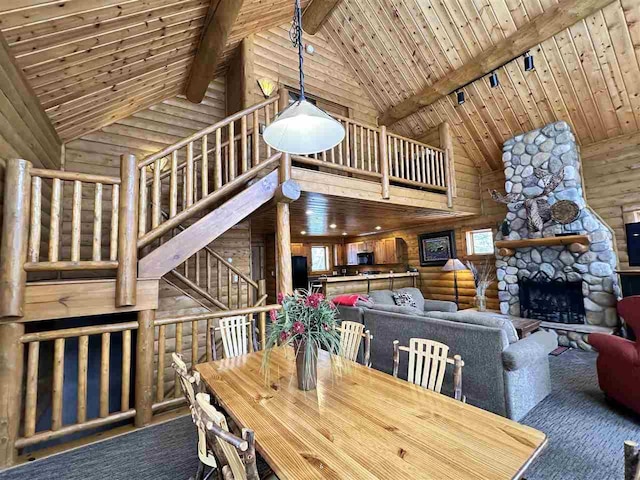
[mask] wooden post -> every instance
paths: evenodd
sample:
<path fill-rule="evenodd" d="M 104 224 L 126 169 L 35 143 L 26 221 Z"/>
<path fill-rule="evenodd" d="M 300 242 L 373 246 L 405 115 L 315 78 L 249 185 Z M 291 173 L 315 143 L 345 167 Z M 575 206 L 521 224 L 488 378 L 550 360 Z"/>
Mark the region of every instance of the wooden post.
<path fill-rule="evenodd" d="M 31 179 L 30 174 L 31 163 L 21 159 L 10 159 L 6 161 L 5 180 L 5 187 L 3 211 L 4 227 L 1 234 L 0 251 L 0 317 L 22 317 L 27 276 L 23 266 L 27 260 L 30 214 Z"/>
<path fill-rule="evenodd" d="M 637 442 L 629 441 L 624 441 L 624 480 L 636 480 L 638 473 L 638 469 L 640 469 L 640 448 Z"/>
<path fill-rule="evenodd" d="M 261 349 L 265 350 L 266 346 L 266 312 L 259 312 L 259 329 L 260 341 Z M 258 282 L 258 299 L 262 298 L 266 293 L 266 280 L 261 278 Z"/>
<path fill-rule="evenodd" d="M 288 88 L 282 87 L 278 90 L 279 99 L 278 97 L 278 111 L 281 112 L 286 109 L 289 105 L 289 93 L 287 89 Z"/>
<path fill-rule="evenodd" d="M 136 411 L 135 422 L 135 427 L 141 427 L 150 423 L 152 416 L 153 390 L 154 346 L 154 332 L 155 310 L 142 310 L 138 314 L 137 348 L 135 374 L 135 407 Z"/>
<path fill-rule="evenodd" d="M 277 205 L 277 218 L 276 237 L 277 259 L 278 270 L 277 271 L 277 293 L 282 293 L 287 294 L 293 292 L 292 279 L 291 249 L 290 232 L 290 215 L 289 204 L 284 202 L 279 202 Z M 287 153 L 283 153 L 280 161 L 279 174 L 279 183 L 281 184 L 288 181 L 291 177 L 291 156 Z"/>
<path fill-rule="evenodd" d="M 18 323 L 8 323 L 0 325 L 0 469 L 13 465 L 17 456 L 17 451 L 14 446 L 19 433 L 20 418 L 21 412 L 23 364 L 23 345 L 20 339 L 24 332 L 24 324 Z"/>
<path fill-rule="evenodd" d="M 116 288 L 116 307 L 136 305 L 137 267 L 137 240 L 139 181 L 139 172 L 135 155 L 121 155 L 121 181 L 119 211 L 118 252 L 118 266 Z"/>
<path fill-rule="evenodd" d="M 378 150 L 379 152 L 379 157 L 380 171 L 382 175 L 382 199 L 390 199 L 389 166 L 387 144 L 387 139 L 386 126 L 382 126 L 380 129 Z"/>
<path fill-rule="evenodd" d="M 440 144 L 440 148 L 444 150 L 445 160 L 445 170 L 447 181 L 447 187 L 448 205 L 450 209 L 453 204 L 453 198 L 457 196 L 457 190 L 455 176 L 455 170 L 453 150 L 453 144 L 450 129 L 448 122 L 443 122 L 438 126 L 439 132 Z"/>

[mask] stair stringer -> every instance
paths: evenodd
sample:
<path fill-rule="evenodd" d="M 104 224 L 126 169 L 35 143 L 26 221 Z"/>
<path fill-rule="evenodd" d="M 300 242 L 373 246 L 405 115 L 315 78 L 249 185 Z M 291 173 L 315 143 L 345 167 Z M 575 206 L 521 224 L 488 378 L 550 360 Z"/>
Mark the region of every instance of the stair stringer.
<path fill-rule="evenodd" d="M 138 278 L 160 278 L 181 264 L 198 251 L 202 249 L 259 208 L 274 198 L 278 185 L 278 171 L 274 171 L 244 190 L 157 248 L 138 262 Z"/>

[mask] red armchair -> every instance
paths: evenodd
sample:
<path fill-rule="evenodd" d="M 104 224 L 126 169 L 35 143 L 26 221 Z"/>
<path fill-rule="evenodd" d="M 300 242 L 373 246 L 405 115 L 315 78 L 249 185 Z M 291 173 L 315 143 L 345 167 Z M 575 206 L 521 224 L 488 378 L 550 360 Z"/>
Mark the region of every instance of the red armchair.
<path fill-rule="evenodd" d="M 640 414 L 640 341 L 632 341 L 611 335 L 593 333 L 589 335 L 589 343 L 598 350 L 597 368 L 599 385 L 602 391 L 611 398 Z M 623 298 L 618 304 L 618 313 L 634 331 L 636 335 L 640 334 L 640 295 Z"/>

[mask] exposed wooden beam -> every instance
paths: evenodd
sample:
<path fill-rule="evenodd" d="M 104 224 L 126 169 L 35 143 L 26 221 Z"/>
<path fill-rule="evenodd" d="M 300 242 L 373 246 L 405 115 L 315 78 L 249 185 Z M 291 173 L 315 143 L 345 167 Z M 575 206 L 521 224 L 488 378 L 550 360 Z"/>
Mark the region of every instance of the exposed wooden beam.
<path fill-rule="evenodd" d="M 303 12 L 302 25 L 305 32 L 311 35 L 315 35 L 327 20 L 334 9 L 340 4 L 342 0 L 312 0 Z"/>
<path fill-rule="evenodd" d="M 454 71 L 384 112 L 380 119 L 380 123 L 384 125 L 390 125 L 434 103 L 440 99 L 477 78 L 489 73 L 513 58 L 523 54 L 534 47 L 587 17 L 597 12 L 612 2 L 612 0 L 562 0 L 528 23 L 524 25 L 511 35 L 483 52 Z"/>
<path fill-rule="evenodd" d="M 211 0 L 210 13 L 197 51 L 191 69 L 189 79 L 186 89 L 186 98 L 194 103 L 200 103 L 204 98 L 208 85 L 213 79 L 228 40 L 230 33 L 242 6 L 244 0 Z"/>

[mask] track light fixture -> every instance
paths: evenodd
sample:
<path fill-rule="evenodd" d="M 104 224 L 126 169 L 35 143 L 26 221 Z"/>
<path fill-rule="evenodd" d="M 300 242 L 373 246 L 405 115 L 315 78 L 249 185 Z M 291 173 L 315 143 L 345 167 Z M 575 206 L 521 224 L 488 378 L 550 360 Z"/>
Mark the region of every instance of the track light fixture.
<path fill-rule="evenodd" d="M 491 88 L 495 88 L 498 87 L 499 83 L 499 79 L 496 72 L 494 70 L 490 75 L 489 80 Z"/>
<path fill-rule="evenodd" d="M 456 90 L 457 99 L 457 103 L 460 105 L 464 104 L 465 100 L 465 95 L 463 90 L 458 90 L 457 92 Z"/>
<path fill-rule="evenodd" d="M 534 60 L 532 55 L 527 51 L 524 55 L 524 67 L 525 71 L 532 71 L 534 68 Z"/>

